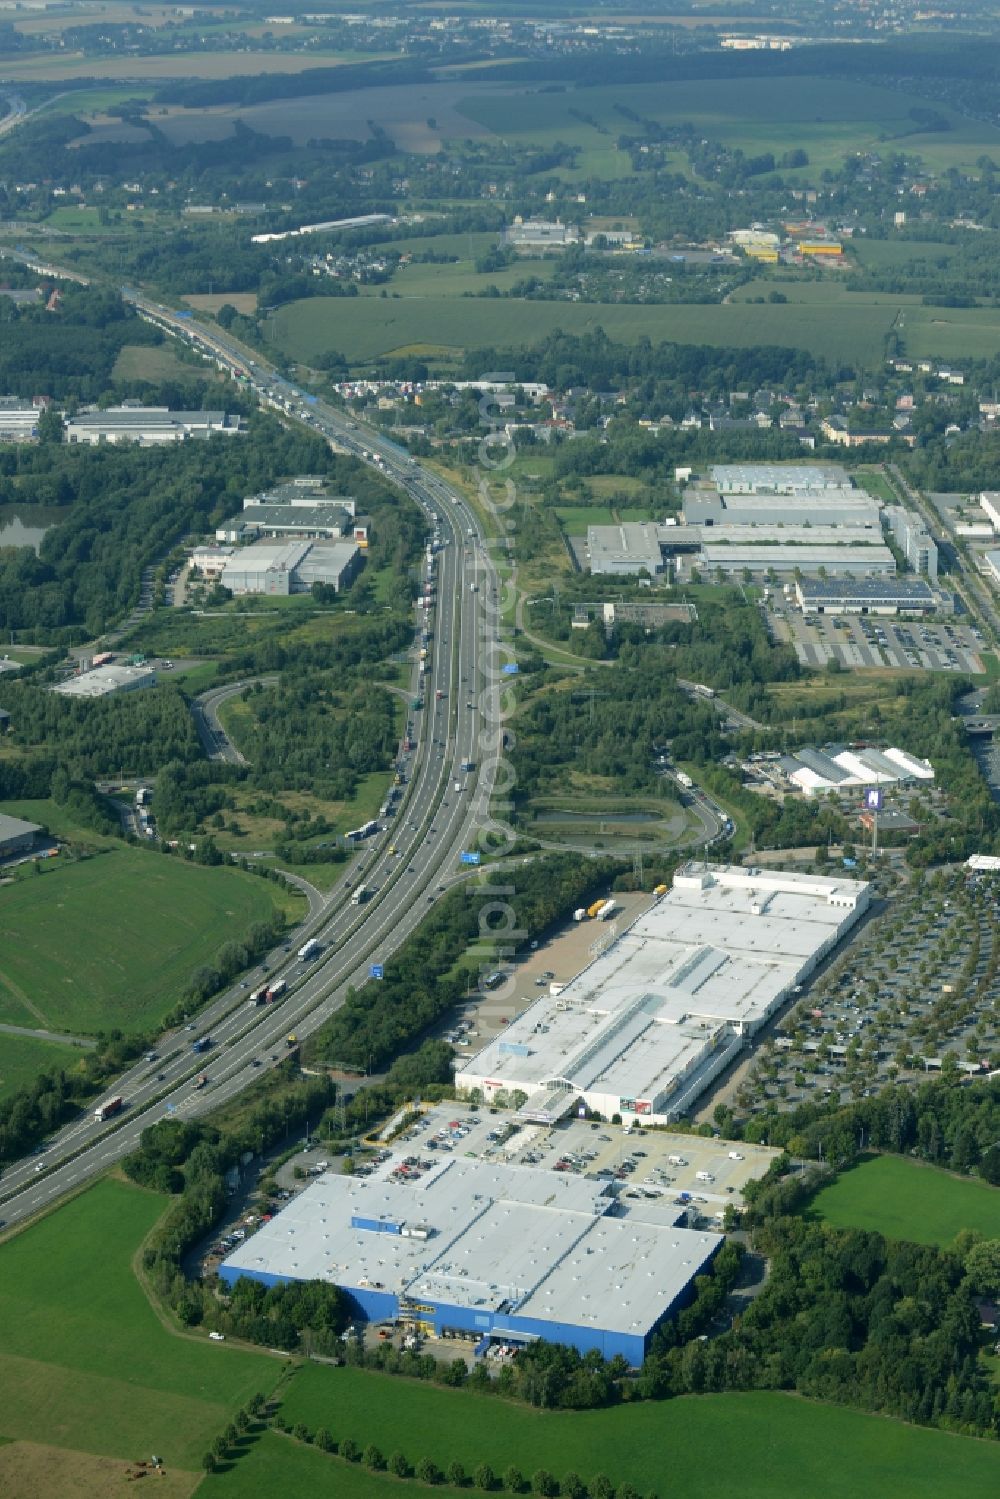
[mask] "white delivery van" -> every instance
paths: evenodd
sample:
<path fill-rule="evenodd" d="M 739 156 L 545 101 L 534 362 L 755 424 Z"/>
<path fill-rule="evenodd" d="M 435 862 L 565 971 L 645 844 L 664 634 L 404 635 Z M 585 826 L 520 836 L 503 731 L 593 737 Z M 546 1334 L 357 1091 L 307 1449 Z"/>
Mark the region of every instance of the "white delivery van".
<path fill-rule="evenodd" d="M 714 1176 L 710 1173 L 706 1171 L 698 1171 L 696 1174 L 696 1178 L 699 1182 L 710 1183 L 714 1181 Z"/>
<path fill-rule="evenodd" d="M 676 1154 L 670 1154 L 667 1159 L 669 1164 L 676 1166 L 682 1166 L 687 1164 L 686 1160 L 682 1155 Z"/>

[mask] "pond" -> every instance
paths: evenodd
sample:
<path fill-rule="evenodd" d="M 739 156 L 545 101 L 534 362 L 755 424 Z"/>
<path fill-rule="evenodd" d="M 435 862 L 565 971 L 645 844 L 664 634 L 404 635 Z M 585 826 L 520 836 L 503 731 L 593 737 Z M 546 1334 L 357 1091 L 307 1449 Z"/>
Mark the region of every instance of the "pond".
<path fill-rule="evenodd" d="M 44 535 L 65 516 L 67 512 L 58 507 L 37 505 L 19 505 L 0 508 L 0 547 L 32 547 L 37 553 Z"/>

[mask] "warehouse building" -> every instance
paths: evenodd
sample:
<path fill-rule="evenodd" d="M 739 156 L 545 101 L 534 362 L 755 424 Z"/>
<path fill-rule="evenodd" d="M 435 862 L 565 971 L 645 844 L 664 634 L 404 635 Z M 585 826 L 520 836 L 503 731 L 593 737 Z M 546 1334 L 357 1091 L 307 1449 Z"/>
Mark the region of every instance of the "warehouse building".
<path fill-rule="evenodd" d="M 653 577 L 662 574 L 666 567 L 661 542 L 662 528 L 652 522 L 625 522 L 617 525 L 588 527 L 587 546 L 591 573 L 621 576 L 635 576 L 644 572 Z"/>
<path fill-rule="evenodd" d="M 938 548 L 925 523 L 919 515 L 900 506 L 887 506 L 883 513 L 886 525 L 910 567 L 917 573 L 935 582 L 938 575 Z"/>
<path fill-rule="evenodd" d="M 34 847 L 37 836 L 44 831 L 41 826 L 19 818 L 0 813 L 0 859 L 8 859 L 30 852 Z"/>
<path fill-rule="evenodd" d="M 697 482 L 685 489 L 682 501 L 683 518 L 687 524 L 705 527 L 775 525 L 798 525 L 846 526 L 869 529 L 878 533 L 880 528 L 879 507 L 873 499 L 862 491 L 850 487 L 833 488 L 823 491 L 800 491 L 787 495 L 751 494 L 721 494 L 705 482 Z"/>
<path fill-rule="evenodd" d="M 710 477 L 720 495 L 763 495 L 767 496 L 792 495 L 804 492 L 820 496 L 826 491 L 849 490 L 853 487 L 847 471 L 838 464 L 793 464 L 783 465 L 750 463 L 752 464 L 716 465 L 710 469 Z"/>
<path fill-rule="evenodd" d="M 242 511 L 221 523 L 216 532 L 216 540 L 225 543 L 241 543 L 260 537 L 324 537 L 335 539 L 350 536 L 354 529 L 356 502 L 352 497 L 331 494 L 323 476 L 305 475 L 286 480 L 270 489 L 245 499 Z"/>
<path fill-rule="evenodd" d="M 922 783 L 927 784 L 934 781 L 934 770 L 930 763 L 894 747 L 882 751 L 872 747 L 846 749 L 806 747 L 780 759 L 779 763 L 792 786 L 809 796 L 853 791 L 865 787 Z"/>
<path fill-rule="evenodd" d="M 11 396 L 0 397 L 0 442 L 18 442 L 29 441 L 37 436 L 37 425 L 44 408 L 43 406 Z"/>
<path fill-rule="evenodd" d="M 749 868 L 692 863 L 676 872 L 670 891 L 556 995 L 543 995 L 455 1075 L 459 1094 L 481 1096 L 488 1104 L 498 1093 L 522 1095 L 521 1116 L 548 1123 L 583 1105 L 605 1117 L 637 1117 L 664 1124 L 685 1114 L 709 1085 L 859 919 L 869 902 L 869 887 L 865 882 Z"/>
<path fill-rule="evenodd" d="M 64 438 L 67 443 L 96 445 L 102 442 L 115 443 L 131 442 L 146 446 L 196 439 L 203 440 L 215 435 L 235 436 L 245 431 L 240 417 L 219 411 L 171 411 L 165 407 L 144 407 L 136 402 L 105 409 L 86 411 L 66 422 Z"/>
<path fill-rule="evenodd" d="M 500 241 L 521 253 L 536 253 L 551 250 L 562 251 L 571 246 L 582 242 L 582 233 L 576 226 L 564 224 L 559 220 L 551 221 L 524 219 L 519 214 L 504 231 Z"/>
<path fill-rule="evenodd" d="M 950 596 L 935 593 L 923 578 L 893 578 L 857 578 L 838 580 L 802 578 L 795 582 L 795 600 L 804 613 L 840 614 L 845 613 L 891 615 L 902 613 L 928 614 L 934 612 L 950 613 L 954 606 Z"/>
<path fill-rule="evenodd" d="M 235 595 L 254 594 L 284 596 L 308 591 L 316 582 L 326 584 L 340 591 L 353 580 L 361 566 L 363 554 L 354 541 L 326 542 L 296 540 L 283 542 L 259 541 L 240 549 L 222 568 L 220 583 Z"/>
<path fill-rule="evenodd" d="M 861 546 L 841 545 L 773 545 L 769 544 L 757 545 L 750 541 L 740 544 L 716 545 L 708 534 L 702 549 L 700 565 L 709 570 L 720 569 L 729 575 L 738 575 L 746 571 L 757 574 L 772 572 L 784 574 L 806 573 L 817 574 L 821 571 L 837 576 L 850 575 L 854 577 L 893 577 L 897 567 L 893 555 L 885 545 L 876 543 Z"/>
<path fill-rule="evenodd" d="M 230 1286 L 243 1275 L 269 1286 L 291 1280 L 317 1280 L 338 1285 L 350 1299 L 355 1316 L 368 1321 L 404 1319 L 440 1337 L 493 1338 L 520 1345 L 542 1339 L 641 1364 L 654 1330 L 689 1298 L 693 1278 L 708 1266 L 723 1241 L 720 1236 L 679 1227 L 684 1210 L 656 1202 L 626 1202 L 608 1182 L 541 1169 L 451 1157 L 416 1171 L 394 1154 L 367 1179 L 325 1174 L 230 1254 L 218 1271 Z"/>
<path fill-rule="evenodd" d="M 67 696 L 86 698 L 102 697 L 117 692 L 128 692 L 154 686 L 157 680 L 155 671 L 150 668 L 120 664 L 106 664 L 80 673 L 54 686 L 51 691 Z"/>

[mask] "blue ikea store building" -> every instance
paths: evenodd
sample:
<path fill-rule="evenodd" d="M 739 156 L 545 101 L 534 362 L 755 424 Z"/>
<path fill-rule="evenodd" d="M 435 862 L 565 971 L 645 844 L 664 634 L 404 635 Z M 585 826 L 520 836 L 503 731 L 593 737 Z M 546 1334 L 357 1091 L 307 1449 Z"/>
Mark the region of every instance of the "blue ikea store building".
<path fill-rule="evenodd" d="M 232 1252 L 220 1267 L 220 1277 L 230 1285 L 243 1275 L 267 1284 L 317 1279 L 338 1285 L 350 1300 L 357 1318 L 373 1322 L 403 1321 L 436 1336 L 521 1343 L 544 1339 L 640 1365 L 655 1329 L 690 1298 L 693 1279 L 709 1265 L 723 1241 L 720 1235 L 682 1228 L 683 1210 L 658 1200 L 624 1200 L 614 1184 L 571 1174 L 471 1159 L 439 1159 L 419 1170 L 393 1155 L 369 1178 L 323 1175 Z"/>

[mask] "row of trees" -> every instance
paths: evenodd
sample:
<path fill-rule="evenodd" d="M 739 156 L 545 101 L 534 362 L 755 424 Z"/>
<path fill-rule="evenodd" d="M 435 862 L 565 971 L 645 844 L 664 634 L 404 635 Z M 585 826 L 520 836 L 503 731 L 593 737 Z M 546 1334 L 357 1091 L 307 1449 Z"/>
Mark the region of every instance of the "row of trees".
<path fill-rule="evenodd" d="M 610 860 L 582 863 L 572 856 L 557 856 L 504 872 L 494 883 L 503 887 L 501 897 L 483 892 L 475 882 L 456 888 L 435 907 L 385 966 L 384 979 L 359 991 L 350 989 L 342 1007 L 308 1040 L 307 1057 L 363 1071 L 379 1070 L 463 998 L 469 985 L 479 977 L 464 959 L 471 943 L 480 942 L 483 970 L 495 969 L 498 955 L 513 948 L 505 945 L 511 927 L 498 924 L 494 911 L 512 912 L 518 946 L 528 937 L 536 937 L 584 900 L 585 895 L 609 883 L 616 868 Z"/>

